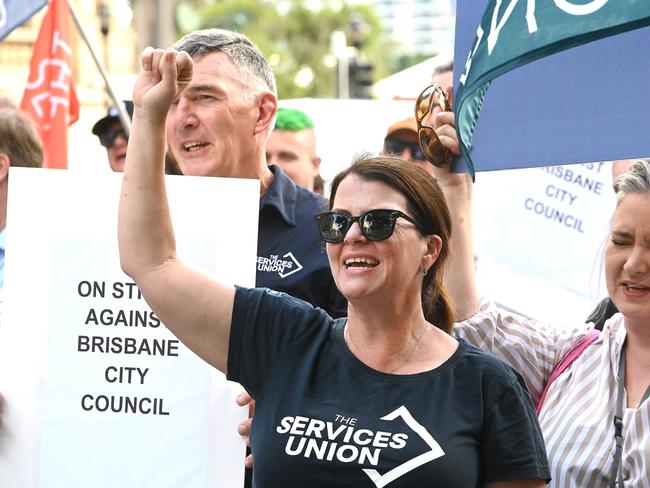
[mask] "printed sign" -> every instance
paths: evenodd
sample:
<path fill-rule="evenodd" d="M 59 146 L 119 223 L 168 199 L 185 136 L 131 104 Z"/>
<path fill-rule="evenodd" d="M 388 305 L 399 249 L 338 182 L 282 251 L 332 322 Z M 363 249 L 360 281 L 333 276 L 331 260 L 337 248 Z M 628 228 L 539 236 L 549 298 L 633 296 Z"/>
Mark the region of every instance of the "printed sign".
<path fill-rule="evenodd" d="M 586 163 L 575 165 L 557 166 L 483 173 L 475 186 L 475 206 L 474 233 L 476 244 L 478 278 L 484 294 L 511 309 L 547 323 L 562 324 L 575 327 L 583 323 L 596 302 L 605 295 L 602 251 L 608 235 L 610 217 L 614 207 L 614 194 L 611 181 L 611 163 Z"/>
<path fill-rule="evenodd" d="M 226 487 L 243 486 L 244 443 L 235 429 L 247 413 L 233 401 L 241 386 L 226 381 L 224 376 L 188 350 L 148 307 L 135 283 L 119 269 L 116 224 L 121 174 L 92 175 L 52 170 L 11 168 L 4 303 L 0 333 L 0 389 L 7 400 L 0 435 L 0 486 L 37 488 L 68 486 L 119 487 Z M 166 177 L 179 255 L 191 266 L 223 282 L 254 286 L 259 196 L 258 180 L 179 177 Z M 217 208 L 231 208 L 235 200 L 237 210 L 217 214 Z"/>

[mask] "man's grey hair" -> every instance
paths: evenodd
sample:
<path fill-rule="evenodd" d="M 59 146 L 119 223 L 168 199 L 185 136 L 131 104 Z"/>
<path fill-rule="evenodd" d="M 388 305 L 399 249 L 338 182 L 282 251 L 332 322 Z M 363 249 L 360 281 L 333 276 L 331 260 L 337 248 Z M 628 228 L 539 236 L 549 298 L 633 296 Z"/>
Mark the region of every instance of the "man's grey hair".
<path fill-rule="evenodd" d="M 650 159 L 641 159 L 634 162 L 627 171 L 618 176 L 614 184 L 614 188 L 617 194 L 617 206 L 628 194 L 639 193 L 650 193 Z"/>
<path fill-rule="evenodd" d="M 263 82 L 272 93 L 277 95 L 277 89 L 274 75 L 267 61 L 257 47 L 249 38 L 242 34 L 222 29 L 213 28 L 202 30 L 194 31 L 186 35 L 176 42 L 173 47 L 179 51 L 185 51 L 194 59 L 198 58 L 213 52 L 221 52 L 229 56 L 233 62 L 238 68 L 251 74 Z"/>

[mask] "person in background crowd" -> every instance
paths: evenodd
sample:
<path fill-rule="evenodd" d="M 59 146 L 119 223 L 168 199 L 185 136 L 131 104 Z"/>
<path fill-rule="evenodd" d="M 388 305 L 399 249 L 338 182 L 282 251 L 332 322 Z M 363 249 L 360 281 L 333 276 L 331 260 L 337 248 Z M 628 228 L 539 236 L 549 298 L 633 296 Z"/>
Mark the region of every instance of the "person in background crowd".
<path fill-rule="evenodd" d="M 293 183 L 278 165 L 268 166 L 266 160 L 266 144 L 274 123 L 277 107 L 277 96 L 274 76 L 267 62 L 254 44 L 244 35 L 221 29 L 208 29 L 188 34 L 174 45 L 175 49 L 186 52 L 194 59 L 194 77 L 172 106 L 166 119 L 166 129 L 168 149 L 185 175 L 249 178 L 259 179 L 261 185 L 256 286 L 282 291 L 322 308 L 336 318 L 346 313 L 346 302 L 336 287 L 312 217 L 328 205 L 323 197 Z"/>
<path fill-rule="evenodd" d="M 119 117 L 119 112 L 116 106 L 111 106 L 108 110 L 107 115 L 97 121 L 92 128 L 92 133 L 98 137 L 101 145 L 106 149 L 110 168 L 113 172 L 123 172 L 125 162 L 128 140 L 127 133 L 122 124 Z M 181 175 L 180 170 L 172 158 L 166 155 L 166 174 Z M 133 103 L 129 100 L 123 100 L 122 103 L 129 117 L 132 118 L 133 114 Z"/>
<path fill-rule="evenodd" d="M 313 121 L 302 111 L 295 109 L 288 109 L 280 107 L 277 112 L 275 126 L 266 144 L 266 160 L 269 165 L 276 164 L 280 166 L 284 172 L 295 184 L 314 191 L 314 179 L 318 174 L 321 158 L 317 156 Z"/>
<path fill-rule="evenodd" d="M 315 216 L 320 237 L 324 241 L 337 285 L 348 301 L 348 318 L 335 320 L 321 309 L 287 295 L 267 289 L 234 287 L 221 284 L 188 268 L 177 258 L 162 169 L 165 115 L 172 103 L 180 109 L 184 95 L 191 97 L 193 84 L 205 82 L 203 67 L 183 51 L 146 49 L 142 56 L 142 68 L 134 92 L 136 114 L 121 193 L 118 225 L 121 266 L 135 281 L 150 306 L 172 332 L 202 358 L 243 385 L 259 399 L 251 439 L 256 457 L 255 485 L 264 487 L 309 486 L 373 487 L 390 483 L 393 487 L 430 487 L 432 479 L 442 486 L 486 486 L 490 488 L 542 488 L 548 476 L 543 444 L 530 399 L 518 375 L 499 360 L 447 335 L 455 316 L 442 282 L 451 229 L 445 201 L 434 179 L 417 167 L 392 158 L 363 158 L 333 179 L 330 210 Z M 268 107 L 257 110 L 252 126 L 263 132 L 271 123 L 261 110 L 272 110 L 271 98 Z M 339 444 L 338 434 L 327 435 L 326 422 L 337 432 L 345 430 L 351 445 Z M 318 451 L 305 445 L 315 440 Z M 221 72 L 229 70 L 220 59 Z"/>
<path fill-rule="evenodd" d="M 419 146 L 416 119 L 412 116 L 393 123 L 387 130 L 381 153 L 384 155 L 391 155 L 407 161 L 412 162 L 431 174 L 433 174 L 432 166 L 425 158 Z"/>
<path fill-rule="evenodd" d="M 19 110 L 16 104 L 6 97 L 0 97 L 0 292 L 4 283 L 5 232 L 6 224 L 8 189 L 8 173 L 9 167 L 42 167 L 43 159 L 43 152 L 42 143 L 37 129 L 31 119 L 25 114 Z M 4 397 L 0 392 L 0 413 L 3 407 Z M 0 306 L 1 304 L 1 292 L 0 294 Z"/>
<path fill-rule="evenodd" d="M 12 99 L 6 96 L 0 96 L 0 109 L 18 109 L 18 106 L 12 100 Z"/>
<path fill-rule="evenodd" d="M 127 133 L 122 124 L 119 118 L 119 109 L 115 106 L 111 106 L 108 110 L 107 115 L 97 121 L 92 128 L 92 133 L 98 137 L 101 145 L 106 149 L 110 168 L 115 172 L 123 172 L 126 155 L 128 140 Z M 133 114 L 133 103 L 129 99 L 122 102 L 129 117 L 132 118 Z"/>
<path fill-rule="evenodd" d="M 619 311 L 610 297 L 602 299 L 586 319 L 586 323 L 591 323 L 596 330 L 602 330 L 606 321 Z M 612 162 L 612 179 L 614 192 L 617 193 L 618 191 L 617 183 L 619 176 L 628 170 L 636 160 L 618 160 Z"/>
<path fill-rule="evenodd" d="M 433 70 L 431 82 L 439 84 L 445 91 L 448 87 L 453 85 L 453 61 L 449 61 L 449 62 L 439 65 Z"/>
<path fill-rule="evenodd" d="M 3 285 L 5 246 L 5 232 L 7 211 L 8 181 L 9 167 L 41 167 L 43 162 L 43 154 L 42 143 L 35 125 L 28 116 L 16 108 L 0 108 L 0 290 Z M 10 103 L 4 107 L 11 107 Z"/>
<path fill-rule="evenodd" d="M 539 407 L 539 419 L 545 439 L 552 477 L 551 488 L 628 486 L 633 487 L 650 486 L 650 459 L 647 454 L 650 448 L 650 327 L 650 161 L 642 160 L 636 162 L 616 180 L 617 205 L 612 218 L 611 233 L 605 251 L 605 269 L 608 294 L 620 312 L 607 321 L 599 335 L 573 362 L 570 369 L 548 385 L 544 403 Z M 447 167 L 436 169 L 438 181 L 450 205 L 455 234 L 452 243 L 451 258 L 446 282 L 456 303 L 460 322 L 454 325 L 454 334 L 508 362 L 524 377 L 534 402 L 538 404 L 553 372 L 562 358 L 590 333 L 581 325 L 571 330 L 546 325 L 503 310 L 488 300 L 480 300 L 472 260 L 471 223 L 471 181 L 467 174 L 451 174 Z M 435 129 L 441 142 L 458 156 L 459 149 L 453 112 L 439 112 L 427 120 Z"/>

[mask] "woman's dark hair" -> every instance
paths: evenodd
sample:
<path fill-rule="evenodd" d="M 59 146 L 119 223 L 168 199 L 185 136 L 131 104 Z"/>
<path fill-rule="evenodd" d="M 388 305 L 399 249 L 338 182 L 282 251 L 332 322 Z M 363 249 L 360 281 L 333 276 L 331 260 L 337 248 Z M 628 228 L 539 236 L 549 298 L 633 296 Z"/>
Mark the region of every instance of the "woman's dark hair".
<path fill-rule="evenodd" d="M 443 282 L 444 267 L 448 258 L 451 232 L 451 221 L 448 208 L 443 193 L 434 178 L 416 165 L 397 158 L 385 156 L 376 157 L 360 156 L 350 166 L 335 177 L 331 185 L 329 202 L 331 210 L 340 183 L 349 175 L 354 175 L 365 181 L 375 181 L 384 183 L 405 196 L 412 216 L 421 225 L 420 232 L 424 235 L 437 235 L 443 240 L 439 256 L 423 278 L 421 296 L 424 315 L 427 320 L 441 329 L 449 333 L 455 320 L 455 313 L 453 303 Z"/>

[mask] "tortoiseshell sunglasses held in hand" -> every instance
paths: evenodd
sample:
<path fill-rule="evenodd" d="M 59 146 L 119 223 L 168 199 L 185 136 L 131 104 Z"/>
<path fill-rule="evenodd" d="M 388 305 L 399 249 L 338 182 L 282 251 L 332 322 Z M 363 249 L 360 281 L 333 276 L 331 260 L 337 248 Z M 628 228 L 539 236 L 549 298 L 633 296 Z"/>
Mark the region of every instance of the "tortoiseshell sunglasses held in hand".
<path fill-rule="evenodd" d="M 444 166 L 450 163 L 452 155 L 449 149 L 443 147 L 441 142 L 436 133 L 434 128 L 430 125 L 423 123 L 428 114 L 433 111 L 437 105 L 444 111 L 451 110 L 446 94 L 440 85 L 434 83 L 425 88 L 419 96 L 416 102 L 415 109 L 415 116 L 417 124 L 419 144 L 423 154 L 429 162 L 435 166 Z"/>

